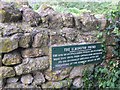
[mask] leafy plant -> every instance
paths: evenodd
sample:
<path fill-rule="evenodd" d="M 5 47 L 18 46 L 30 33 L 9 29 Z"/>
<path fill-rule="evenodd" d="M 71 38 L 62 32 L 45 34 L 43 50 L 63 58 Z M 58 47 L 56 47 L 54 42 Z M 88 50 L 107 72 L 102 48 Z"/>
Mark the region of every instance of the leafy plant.
<path fill-rule="evenodd" d="M 82 1 L 74 2 L 66 2 L 63 0 L 62 1 L 60 0 L 61 1 L 55 0 L 53 1 L 55 2 L 50 1 L 52 2 L 44 2 L 41 0 L 35 0 L 39 2 L 34 2 L 31 0 L 29 2 L 29 3 L 35 11 L 36 10 L 37 10 L 39 6 L 43 3 L 49 4 L 52 8 L 53 7 L 56 11 L 60 12 L 64 12 L 71 13 L 77 15 L 81 14 L 84 10 L 86 11 L 90 11 L 95 14 L 102 14 L 100 13 L 105 14 L 107 14 L 114 10 L 116 10 L 117 7 L 115 6 L 117 5 L 110 2 L 80 2 Z"/>
<path fill-rule="evenodd" d="M 120 66 L 119 61 L 115 60 L 111 60 L 110 62 L 105 65 L 101 65 L 97 66 L 94 70 L 94 72 L 92 72 L 88 71 L 88 70 L 84 72 L 83 80 L 84 82 L 84 87 L 91 88 L 120 88 L 120 68 L 119 68 Z"/>
<path fill-rule="evenodd" d="M 102 43 L 103 41 L 103 46 L 106 48 L 103 50 L 107 49 L 107 45 L 106 38 L 107 37 L 113 36 L 115 40 L 115 45 L 110 44 L 113 48 L 113 53 L 115 57 L 109 61 L 107 63 L 105 59 L 100 65 L 98 65 L 95 67 L 93 72 L 88 71 L 88 70 L 84 72 L 83 80 L 84 82 L 84 87 L 93 88 L 120 88 L 120 9 L 118 8 L 115 10 L 111 11 L 111 13 L 108 13 L 108 19 L 109 23 L 106 29 L 107 30 L 101 31 L 100 32 L 97 37 L 98 37 L 100 41 L 101 40 Z M 118 6 L 119 8 L 119 5 Z"/>

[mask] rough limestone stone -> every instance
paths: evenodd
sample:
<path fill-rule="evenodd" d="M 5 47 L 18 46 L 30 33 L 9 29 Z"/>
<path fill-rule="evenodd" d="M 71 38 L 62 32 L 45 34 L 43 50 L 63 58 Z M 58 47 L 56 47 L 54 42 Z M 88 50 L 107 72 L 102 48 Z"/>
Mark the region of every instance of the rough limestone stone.
<path fill-rule="evenodd" d="M 22 7 L 23 15 L 23 21 L 28 22 L 26 23 L 30 24 L 31 27 L 35 27 L 40 25 L 41 21 L 41 19 L 40 15 L 27 6 L 26 5 Z"/>
<path fill-rule="evenodd" d="M 26 23 L 26 22 L 22 22 L 21 24 L 19 24 L 19 27 L 22 28 L 22 30 L 24 31 L 24 35 L 25 33 L 31 33 L 35 29 L 35 27 L 30 27 L 29 24 Z M 36 27 L 36 28 L 38 28 Z M 22 36 L 23 36 L 23 35 Z"/>
<path fill-rule="evenodd" d="M 79 33 L 77 29 L 73 28 L 66 28 L 65 26 L 65 28 L 57 30 L 58 31 L 51 31 L 50 34 L 50 44 L 54 45 L 55 44 L 61 44 L 70 43 L 74 43 L 72 42 L 76 43 L 77 37 L 77 36 Z"/>
<path fill-rule="evenodd" d="M 98 14 L 94 16 L 98 19 L 98 21 L 100 24 L 100 28 L 98 29 L 103 30 L 106 28 L 107 24 L 107 20 L 106 16 L 101 14 Z"/>
<path fill-rule="evenodd" d="M 0 67 L 0 79 L 10 77 L 14 77 L 15 76 L 15 72 L 13 68 L 11 67 L 7 67 L 4 66 Z"/>
<path fill-rule="evenodd" d="M 98 21 L 96 17 L 95 19 L 95 16 L 89 12 L 84 12 L 86 13 L 81 14 L 80 19 L 81 17 L 81 21 L 82 21 L 84 26 L 86 27 L 84 29 L 82 26 L 82 30 L 85 31 L 92 31 L 96 30 L 97 24 L 98 26 Z"/>
<path fill-rule="evenodd" d="M 37 71 L 33 73 L 34 80 L 33 83 L 35 85 L 40 85 L 45 82 L 45 80 L 44 76 L 41 72 Z"/>
<path fill-rule="evenodd" d="M 0 79 L 0 90 L 3 86 L 3 79 Z M 2 54 L 0 54 L 0 68 L 2 65 Z"/>
<path fill-rule="evenodd" d="M 18 33 L 23 33 L 23 30 L 18 27 L 16 26 L 18 25 L 6 25 L 4 28 L 3 32 L 3 36 L 8 36 Z"/>
<path fill-rule="evenodd" d="M 48 57 L 40 57 L 36 58 L 29 58 L 23 59 L 23 63 L 19 65 L 15 66 L 15 70 L 17 75 L 26 74 L 32 72 L 32 71 L 41 70 L 47 69 L 49 66 L 49 62 Z"/>
<path fill-rule="evenodd" d="M 45 55 L 43 51 L 41 50 L 43 49 L 37 48 L 28 48 L 30 49 L 26 49 L 21 52 L 22 53 L 22 57 L 26 58 L 31 57 L 36 57 Z"/>
<path fill-rule="evenodd" d="M 107 45 L 112 46 L 112 45 L 116 45 L 116 44 L 117 39 L 119 42 L 119 39 L 118 39 L 113 35 L 111 35 L 107 36 L 107 38 L 105 34 L 103 34 L 104 39 L 106 37 L 106 41 Z"/>
<path fill-rule="evenodd" d="M 62 80 L 69 76 L 69 74 L 72 68 L 65 68 L 65 69 L 54 71 L 47 70 L 45 73 L 45 78 L 50 81 L 57 81 Z"/>
<path fill-rule="evenodd" d="M 7 84 L 4 88 L 6 89 L 15 88 L 16 89 L 17 88 L 22 89 L 20 88 L 25 89 L 38 88 L 38 87 L 31 85 L 25 85 L 18 82 L 16 83 Z M 41 90 L 40 87 L 39 89 Z"/>
<path fill-rule="evenodd" d="M 84 65 L 76 67 L 75 67 L 71 70 L 69 78 L 74 78 L 80 76 L 80 77 L 83 76 L 83 72 L 88 69 L 88 70 L 92 71 L 94 67 L 94 64 L 86 64 L 88 65 Z"/>
<path fill-rule="evenodd" d="M 65 27 L 73 27 L 74 25 L 74 19 L 73 15 L 69 13 L 65 14 L 59 13 L 55 11 L 54 10 L 54 9 L 49 6 L 48 6 L 44 4 L 45 5 L 41 5 L 41 6 L 38 10 L 38 12 L 40 15 L 42 19 L 42 23 L 45 24 L 46 28 L 47 26 L 52 29 L 56 29 L 56 31 L 59 27 L 59 29 Z"/>
<path fill-rule="evenodd" d="M 79 67 L 75 67 L 71 70 L 70 74 L 70 78 L 74 78 L 80 76 L 82 76 L 82 74 L 84 70 L 84 66 L 77 66 Z"/>
<path fill-rule="evenodd" d="M 79 43 L 77 42 L 82 43 L 93 43 L 98 42 L 98 40 L 97 36 L 99 32 L 97 31 L 92 31 L 88 32 L 83 32 L 85 33 L 81 32 L 77 35 L 76 42 Z"/>
<path fill-rule="evenodd" d="M 9 3 L 3 2 L 0 1 L 0 22 L 15 22 L 23 20 L 22 19 L 22 14 L 18 9 L 14 7 L 14 5 Z"/>
<path fill-rule="evenodd" d="M 0 66 L 2 66 L 2 54 L 0 54 Z"/>
<path fill-rule="evenodd" d="M 85 36 L 83 37 L 83 35 L 78 34 L 78 36 L 76 40 L 76 42 L 81 43 L 86 43 L 85 40 L 87 39 L 83 38 L 85 37 L 88 38 Z"/>
<path fill-rule="evenodd" d="M 51 19 L 53 15 L 57 15 L 56 14 L 53 8 L 45 4 L 43 4 L 39 7 L 38 12 L 41 17 L 42 21 L 42 27 L 47 27 L 51 26 L 52 28 L 52 26 L 48 24 L 54 19 Z M 60 15 L 60 14 L 59 13 L 59 15 Z M 40 24 L 40 26 L 41 26 L 41 25 Z"/>
<path fill-rule="evenodd" d="M 37 47 L 48 46 L 49 42 L 49 38 L 48 31 L 43 30 L 41 31 L 34 36 L 34 40 L 32 45 L 33 47 Z"/>
<path fill-rule="evenodd" d="M 60 31 L 61 36 L 64 36 L 67 40 L 68 43 L 73 42 L 75 42 L 78 34 L 78 30 L 77 30 L 74 28 L 64 28 L 61 30 Z"/>
<path fill-rule="evenodd" d="M 33 78 L 31 74 L 26 74 L 28 75 L 23 75 L 21 78 L 21 82 L 26 85 L 31 84 L 33 82 Z"/>
<path fill-rule="evenodd" d="M 83 83 L 82 78 L 78 77 L 80 78 L 75 78 L 73 82 L 73 85 L 78 88 L 82 87 L 83 85 Z"/>
<path fill-rule="evenodd" d="M 52 29 L 63 28 L 63 23 L 62 14 L 58 13 L 53 13 L 55 14 L 51 14 L 50 17 L 49 24 L 49 28 Z"/>
<path fill-rule="evenodd" d="M 46 4 L 41 4 L 41 5 L 38 10 L 38 12 L 41 16 L 42 15 L 46 13 L 47 15 L 52 14 L 55 12 L 53 8 Z"/>
<path fill-rule="evenodd" d="M 13 53 L 9 53 L 5 54 L 2 60 L 2 63 L 5 65 L 13 65 L 20 64 L 22 61 L 20 56 L 21 55 L 16 52 L 11 52 Z"/>
<path fill-rule="evenodd" d="M 77 16 L 73 19 L 75 19 L 75 27 L 79 30 L 81 30 L 83 26 L 82 22 L 80 18 L 80 17 Z"/>
<path fill-rule="evenodd" d="M 62 16 L 63 22 L 63 26 L 66 27 L 74 27 L 75 25 L 74 16 L 72 14 L 68 13 L 67 14 L 63 14 Z"/>
<path fill-rule="evenodd" d="M 49 21 L 50 17 L 47 15 L 43 15 L 42 17 L 41 15 L 42 23 L 40 26 L 43 28 L 44 27 L 45 28 L 49 27 Z"/>
<path fill-rule="evenodd" d="M 18 77 L 11 77 L 13 78 L 8 78 L 7 80 L 7 84 L 13 83 L 17 83 L 19 79 Z"/>
<path fill-rule="evenodd" d="M 114 49 L 113 46 L 107 46 L 107 48 L 106 59 L 109 60 L 113 58 L 114 57 L 113 52 Z"/>
<path fill-rule="evenodd" d="M 19 47 L 26 48 L 28 48 L 30 46 L 31 38 L 31 34 L 29 33 L 25 33 L 24 35 L 20 36 L 19 43 Z"/>
<path fill-rule="evenodd" d="M 61 80 L 63 81 L 53 82 L 48 82 L 42 85 L 43 90 L 45 88 L 63 88 L 68 87 L 69 88 L 72 82 L 72 80 Z"/>
<path fill-rule="evenodd" d="M 51 33 L 50 31 L 50 43 L 51 45 L 58 44 L 63 44 L 67 43 L 67 41 L 65 37 L 63 36 L 61 36 L 60 32 L 56 31 L 52 31 Z"/>
<path fill-rule="evenodd" d="M 4 88 L 7 88 L 5 89 L 10 88 L 24 88 L 23 85 L 24 84 L 18 83 L 9 83 L 11 84 L 7 84 Z"/>
<path fill-rule="evenodd" d="M 50 51 L 49 46 L 45 46 L 44 48 L 44 45 L 41 49 L 43 53 L 43 55 L 49 56 L 49 49 Z"/>
<path fill-rule="evenodd" d="M 0 53 L 6 53 L 18 48 L 18 40 L 13 36 L 14 37 L 10 37 L 0 38 Z"/>
<path fill-rule="evenodd" d="M 0 79 L 0 89 L 3 88 L 3 81 L 4 80 Z"/>

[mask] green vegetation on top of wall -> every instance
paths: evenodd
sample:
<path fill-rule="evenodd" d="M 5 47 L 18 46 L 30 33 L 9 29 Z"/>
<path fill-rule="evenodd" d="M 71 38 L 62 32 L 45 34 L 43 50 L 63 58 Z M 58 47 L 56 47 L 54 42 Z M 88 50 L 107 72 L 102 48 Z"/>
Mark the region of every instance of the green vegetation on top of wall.
<path fill-rule="evenodd" d="M 58 1 L 60 2 L 55 1 L 57 2 L 38 2 L 31 4 L 30 2 L 30 5 L 34 8 L 32 9 L 37 10 L 40 6 L 40 5 L 44 3 L 49 5 L 53 7 L 56 11 L 60 12 L 64 13 L 63 12 L 67 13 L 71 13 L 75 15 L 78 15 L 82 13 L 82 12 L 86 12 L 87 11 L 91 12 L 95 14 L 105 14 L 109 13 L 114 10 L 116 10 L 117 6 L 116 4 L 118 3 L 106 2 L 64 2 Z"/>

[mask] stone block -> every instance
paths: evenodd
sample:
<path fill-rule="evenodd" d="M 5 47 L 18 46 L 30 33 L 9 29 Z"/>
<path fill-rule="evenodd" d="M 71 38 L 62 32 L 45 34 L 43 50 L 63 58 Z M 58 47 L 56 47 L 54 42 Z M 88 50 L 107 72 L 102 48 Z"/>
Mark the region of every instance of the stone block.
<path fill-rule="evenodd" d="M 31 58 L 29 58 L 23 59 L 23 63 L 16 66 L 15 67 L 16 74 L 18 75 L 30 73 L 34 71 L 40 70 L 44 70 L 48 68 L 49 66 L 49 61 L 47 56 L 45 57 Z"/>
<path fill-rule="evenodd" d="M 2 66 L 1 68 L 0 66 L 0 79 L 6 78 L 9 77 L 14 77 L 15 76 L 15 72 L 13 68 L 11 67 Z"/>
<path fill-rule="evenodd" d="M 9 53 L 5 54 L 2 60 L 2 63 L 5 65 L 16 65 L 21 63 L 22 62 L 20 54 L 19 54 L 16 52 L 11 52 L 13 53 Z"/>

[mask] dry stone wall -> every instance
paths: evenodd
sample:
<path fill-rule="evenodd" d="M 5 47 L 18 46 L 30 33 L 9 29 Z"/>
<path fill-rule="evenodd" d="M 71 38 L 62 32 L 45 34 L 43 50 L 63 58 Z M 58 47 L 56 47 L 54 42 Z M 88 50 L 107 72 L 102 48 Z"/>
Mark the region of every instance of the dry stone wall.
<path fill-rule="evenodd" d="M 74 86 L 77 87 L 82 87 L 83 83 L 82 79 L 81 79 L 83 71 L 87 69 L 93 70 L 94 66 L 94 64 L 90 64 L 76 67 L 71 67 L 59 70 L 53 71 L 50 70 L 50 66 L 49 49 L 52 45 L 60 45 L 78 43 L 92 43 L 99 42 L 96 36 L 97 36 L 98 32 L 96 29 L 96 27 L 99 23 L 98 19 L 93 15 L 89 13 L 84 13 L 83 15 L 76 17 L 71 14 L 59 13 L 55 11 L 50 7 L 43 8 L 43 7 L 39 9 L 38 13 L 34 12 L 31 8 L 29 8 L 26 4 L 19 8 L 16 8 L 14 4 L 2 3 L 1 2 L 0 11 L 0 44 L 0 87 L 3 88 L 41 88 L 39 89 L 48 88 L 61 88 Z"/>

